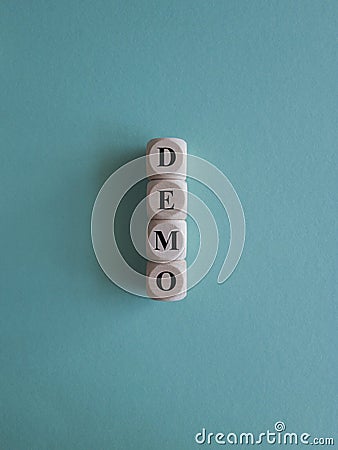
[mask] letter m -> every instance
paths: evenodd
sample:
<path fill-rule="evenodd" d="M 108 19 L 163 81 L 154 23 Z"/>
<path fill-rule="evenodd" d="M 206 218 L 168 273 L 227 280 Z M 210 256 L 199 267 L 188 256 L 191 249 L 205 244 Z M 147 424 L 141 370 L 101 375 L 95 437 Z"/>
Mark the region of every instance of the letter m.
<path fill-rule="evenodd" d="M 167 241 L 165 238 L 162 232 L 163 231 L 155 231 L 156 239 L 156 243 L 155 248 L 156 250 L 160 250 L 158 246 L 160 241 L 164 250 L 166 250 L 170 240 L 171 238 L 171 250 L 178 250 L 177 245 L 177 234 L 179 230 L 174 230 L 169 233 Z"/>
<path fill-rule="evenodd" d="M 298 444 L 298 437 L 296 433 L 290 433 L 286 432 L 284 435 L 284 444 L 287 444 L 289 439 L 290 444 Z"/>
<path fill-rule="evenodd" d="M 254 437 L 253 433 L 241 433 L 240 436 L 240 444 L 254 444 Z"/>

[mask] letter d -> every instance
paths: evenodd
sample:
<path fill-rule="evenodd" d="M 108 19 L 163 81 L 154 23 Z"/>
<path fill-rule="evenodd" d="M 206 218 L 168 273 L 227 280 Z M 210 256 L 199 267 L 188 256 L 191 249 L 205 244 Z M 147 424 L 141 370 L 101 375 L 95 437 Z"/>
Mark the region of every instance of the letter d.
<path fill-rule="evenodd" d="M 196 443 L 199 444 L 204 444 L 206 439 L 206 429 L 204 428 L 203 427 L 202 432 L 196 434 L 195 439 Z M 200 440 L 199 436 L 201 436 L 202 440 Z"/>
<path fill-rule="evenodd" d="M 176 159 L 176 155 L 175 151 L 170 148 L 166 147 L 159 147 L 159 166 L 166 167 L 170 166 L 174 163 Z M 165 164 L 164 158 L 165 154 L 165 150 L 169 151 L 170 155 L 170 160 L 168 164 Z"/>

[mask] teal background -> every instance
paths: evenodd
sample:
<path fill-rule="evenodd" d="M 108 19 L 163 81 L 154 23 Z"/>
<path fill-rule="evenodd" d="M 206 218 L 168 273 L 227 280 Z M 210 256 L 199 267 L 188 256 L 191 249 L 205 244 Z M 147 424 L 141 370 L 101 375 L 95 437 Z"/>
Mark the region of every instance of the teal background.
<path fill-rule="evenodd" d="M 0 36 L 1 42 L 1 144 L 0 167 L 1 196 L 0 323 L 0 448 L 5 450 L 86 449 L 184 450 L 198 447 L 193 436 L 204 427 L 210 432 L 264 432 L 282 419 L 288 430 L 338 438 L 337 391 L 337 233 L 337 49 L 338 3 L 334 1 L 209 1 L 205 0 L 131 1 L 41 1 L 6 0 L 1 2 Z M 189 188 L 207 202 L 222 230 L 220 253 L 210 274 L 181 302 L 166 305 L 129 295 L 112 284 L 97 265 L 90 240 L 90 220 L 93 203 L 102 183 L 120 165 L 144 153 L 145 143 L 152 137 L 170 135 L 187 139 L 190 152 L 216 164 L 231 180 L 243 204 L 247 223 L 247 239 L 240 265 L 226 283 L 217 286 L 216 278 L 229 243 L 225 214 L 211 194 L 192 182 Z"/>

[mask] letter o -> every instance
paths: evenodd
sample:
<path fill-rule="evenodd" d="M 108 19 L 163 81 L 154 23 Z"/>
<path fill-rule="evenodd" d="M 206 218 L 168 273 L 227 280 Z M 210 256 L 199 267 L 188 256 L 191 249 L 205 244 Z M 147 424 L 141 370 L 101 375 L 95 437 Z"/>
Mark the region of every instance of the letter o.
<path fill-rule="evenodd" d="M 173 289 L 175 287 L 176 283 L 176 279 L 175 275 L 171 272 L 167 271 L 162 271 L 164 272 L 159 273 L 156 279 L 157 287 L 163 291 L 169 291 Z M 162 278 L 164 274 L 169 274 L 171 280 L 170 281 L 170 285 L 169 289 L 164 289 L 162 285 Z"/>

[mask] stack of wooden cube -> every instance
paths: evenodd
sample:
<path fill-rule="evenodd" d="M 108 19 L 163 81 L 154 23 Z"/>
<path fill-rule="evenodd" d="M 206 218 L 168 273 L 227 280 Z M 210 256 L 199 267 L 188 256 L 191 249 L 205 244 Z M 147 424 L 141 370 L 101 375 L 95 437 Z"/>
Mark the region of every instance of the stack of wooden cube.
<path fill-rule="evenodd" d="M 184 140 L 176 138 L 156 138 L 147 143 L 147 175 L 149 179 L 147 190 L 147 212 L 149 220 L 147 234 L 147 243 L 146 248 L 148 261 L 147 266 L 147 293 L 150 298 L 163 301 L 175 301 L 183 299 L 186 295 L 187 285 L 186 257 L 187 241 L 187 227 L 186 222 L 187 212 L 187 185 L 186 181 L 187 153 L 187 144 Z"/>

